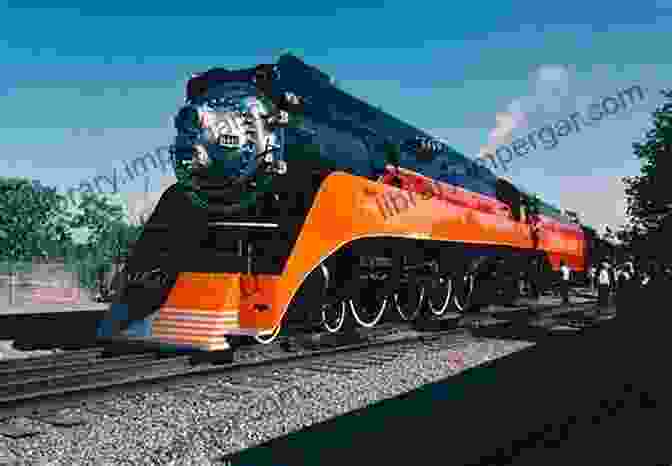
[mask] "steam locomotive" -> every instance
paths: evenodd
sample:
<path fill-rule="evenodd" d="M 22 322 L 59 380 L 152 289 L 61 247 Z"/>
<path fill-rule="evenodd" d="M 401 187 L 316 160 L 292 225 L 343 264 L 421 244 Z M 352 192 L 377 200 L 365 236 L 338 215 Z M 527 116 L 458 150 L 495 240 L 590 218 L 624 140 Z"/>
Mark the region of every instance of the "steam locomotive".
<path fill-rule="evenodd" d="M 185 103 L 175 118 L 174 164 L 178 182 L 165 191 L 134 248 L 126 269 L 127 282 L 98 329 L 98 336 L 124 335 L 209 351 L 229 348 L 232 342 L 247 338 L 266 345 L 275 339 L 284 326 L 297 323 L 335 333 L 347 326 L 374 327 L 388 311 L 412 322 L 421 315 L 437 319 L 449 312 L 465 312 L 495 301 L 517 299 L 523 282 L 536 291 L 546 288 L 563 260 L 578 275 L 587 269 L 596 237 L 557 209 L 454 150 L 450 146 L 339 89 L 328 75 L 287 53 L 274 64 L 239 70 L 217 68 L 192 76 L 187 85 Z"/>

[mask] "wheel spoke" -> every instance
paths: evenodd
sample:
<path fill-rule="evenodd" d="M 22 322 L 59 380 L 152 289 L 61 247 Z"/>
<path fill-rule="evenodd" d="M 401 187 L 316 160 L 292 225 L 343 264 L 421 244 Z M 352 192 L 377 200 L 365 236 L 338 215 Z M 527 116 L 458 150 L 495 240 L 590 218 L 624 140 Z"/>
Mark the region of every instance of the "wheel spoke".
<path fill-rule="evenodd" d="M 330 305 L 323 305 L 322 310 L 322 326 L 328 333 L 335 333 L 341 330 L 345 321 L 346 314 L 347 310 L 345 301 L 341 301 Z"/>
<path fill-rule="evenodd" d="M 451 300 L 453 297 L 453 281 L 451 277 L 445 276 L 432 281 L 427 298 L 428 308 L 431 314 L 437 317 L 441 316 L 449 309 Z"/>
<path fill-rule="evenodd" d="M 370 328 L 374 327 L 381 319 L 392 300 L 392 294 L 386 291 L 385 287 L 389 279 L 389 273 L 385 271 L 377 270 L 376 269 L 374 260 L 369 260 L 366 266 L 360 266 L 358 270 L 359 282 L 357 288 L 357 296 L 350 298 L 348 302 L 352 316 L 360 327 Z"/>
<path fill-rule="evenodd" d="M 379 322 L 388 306 L 389 302 L 389 297 L 384 297 L 381 301 L 367 302 L 364 299 L 363 302 L 356 302 L 352 299 L 349 299 L 348 302 L 351 312 L 356 322 L 361 326 L 367 328 L 372 328 Z"/>
<path fill-rule="evenodd" d="M 460 312 L 464 312 L 469 306 L 473 294 L 475 279 L 474 274 L 469 272 L 462 276 L 461 279 L 456 280 L 457 284 L 454 296 L 454 302 L 456 309 Z"/>
<path fill-rule="evenodd" d="M 401 318 L 406 321 L 413 321 L 419 314 L 425 299 L 426 292 L 424 286 L 417 283 L 410 282 L 403 287 L 401 291 L 394 294 L 394 304 Z"/>

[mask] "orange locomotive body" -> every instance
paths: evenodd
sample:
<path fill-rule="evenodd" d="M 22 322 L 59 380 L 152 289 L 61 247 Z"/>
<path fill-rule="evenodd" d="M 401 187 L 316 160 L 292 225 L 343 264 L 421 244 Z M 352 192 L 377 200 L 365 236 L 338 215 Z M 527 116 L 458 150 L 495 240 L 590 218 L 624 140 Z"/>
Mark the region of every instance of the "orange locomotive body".
<path fill-rule="evenodd" d="M 211 276 L 188 273 L 181 274 L 153 325 L 153 336 L 177 343 L 204 343 L 218 349 L 224 335 L 275 335 L 293 299 L 308 276 L 324 261 L 346 245 L 365 238 L 379 237 L 505 247 L 521 250 L 537 250 L 545 254 L 555 271 L 562 260 L 576 271 L 583 271 L 585 262 L 585 245 L 582 231 L 577 227 L 561 224 L 541 215 L 538 221 L 538 243 L 535 249 L 531 223 L 513 220 L 505 203 L 455 187 L 432 182 L 432 196 L 422 195 L 423 184 L 432 181 L 422 176 L 406 172 L 407 190 L 341 173 L 333 173 L 327 177 L 320 188 L 289 259 L 280 275 L 247 275 L 241 272 Z"/>
<path fill-rule="evenodd" d="M 227 349 L 239 337 L 250 337 L 261 343 L 271 343 L 288 321 L 334 333 L 351 324 L 371 328 L 379 322 L 386 311 L 396 311 L 405 320 L 414 320 L 423 312 L 436 319 L 450 311 L 465 312 L 496 300 L 514 300 L 520 293 L 521 281 L 538 290 L 546 287 L 563 260 L 576 274 L 585 271 L 592 245 L 583 228 L 537 206 L 527 194 L 424 133 L 336 89 L 327 76 L 290 56 L 280 59 L 280 72 L 264 64 L 252 70 L 230 71 L 216 68 L 189 80 L 187 101 L 176 119 L 177 136 L 173 152 L 178 183 L 164 193 L 139 240 L 127 266 L 128 283 L 99 326 L 99 336 L 127 334 L 174 345 L 211 350 Z M 304 93 L 302 99 L 289 92 L 295 86 Z M 451 164 L 459 164 L 465 172 L 445 168 Z"/>

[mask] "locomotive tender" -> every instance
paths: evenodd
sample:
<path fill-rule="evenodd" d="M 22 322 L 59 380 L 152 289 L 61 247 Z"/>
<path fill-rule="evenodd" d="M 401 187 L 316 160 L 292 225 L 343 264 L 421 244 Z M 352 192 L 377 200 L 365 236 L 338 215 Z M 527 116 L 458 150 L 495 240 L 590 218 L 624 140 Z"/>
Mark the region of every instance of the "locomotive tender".
<path fill-rule="evenodd" d="M 269 344 L 290 321 L 336 333 L 346 325 L 375 326 L 389 309 L 412 321 L 422 312 L 433 318 L 451 311 L 463 312 L 498 299 L 511 300 L 519 296 L 521 279 L 542 290 L 563 261 L 579 274 L 586 270 L 594 238 L 559 211 L 429 135 L 338 89 L 327 75 L 287 53 L 276 64 L 235 71 L 216 68 L 190 78 L 185 103 L 175 119 L 177 134 L 172 150 L 178 182 L 163 194 L 127 264 L 128 281 L 98 329 L 98 336 L 122 335 L 140 337 L 178 346 L 208 350 L 226 349 L 242 336 Z"/>

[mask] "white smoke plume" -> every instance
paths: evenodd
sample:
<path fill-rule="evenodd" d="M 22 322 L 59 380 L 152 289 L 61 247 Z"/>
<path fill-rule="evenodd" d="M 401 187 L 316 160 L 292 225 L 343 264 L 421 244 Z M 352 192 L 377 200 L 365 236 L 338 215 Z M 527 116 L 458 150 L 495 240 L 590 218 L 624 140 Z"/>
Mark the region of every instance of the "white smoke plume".
<path fill-rule="evenodd" d="M 542 65 L 533 73 L 534 79 L 531 93 L 527 96 L 520 97 L 512 101 L 507 107 L 507 111 L 495 114 L 496 127 L 489 132 L 487 144 L 481 147 L 476 158 L 494 157 L 497 147 L 510 143 L 515 129 L 528 126 L 530 115 L 539 111 L 548 112 L 559 112 L 563 100 L 569 93 L 569 73 L 566 67 L 561 65 Z"/>
<path fill-rule="evenodd" d="M 479 149 L 478 157 L 486 157 L 486 153 L 494 156 L 497 147 L 501 145 L 507 144 L 511 141 L 513 131 L 517 128 L 527 125 L 526 113 L 522 109 L 522 103 L 519 98 L 509 104 L 506 112 L 497 113 L 495 116 L 496 122 L 496 127 L 491 130 L 488 135 L 488 143 Z"/>
<path fill-rule="evenodd" d="M 544 65 L 537 70 L 537 78 L 535 84 L 535 100 L 537 107 L 541 107 L 544 112 L 558 112 L 561 110 L 563 101 L 569 94 L 569 72 L 567 67 L 559 65 Z"/>

